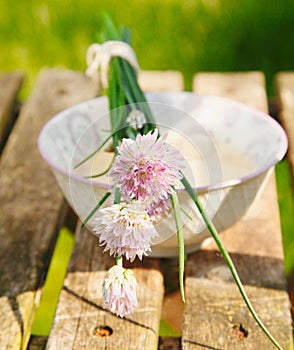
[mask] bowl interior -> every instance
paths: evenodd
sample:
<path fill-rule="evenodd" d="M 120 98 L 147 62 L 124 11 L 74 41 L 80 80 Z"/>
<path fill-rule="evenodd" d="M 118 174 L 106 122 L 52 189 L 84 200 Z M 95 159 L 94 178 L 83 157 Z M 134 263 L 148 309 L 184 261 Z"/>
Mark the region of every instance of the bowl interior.
<path fill-rule="evenodd" d="M 146 93 L 149 104 L 159 128 L 161 134 L 168 134 L 167 138 L 170 143 L 180 149 L 187 161 L 187 176 L 199 190 L 204 190 L 210 187 L 224 187 L 247 180 L 267 170 L 281 160 L 287 150 L 287 139 L 283 130 L 275 120 L 263 113 L 239 103 L 220 97 L 201 95 L 185 92 L 162 93 Z M 92 152 L 109 136 L 110 127 L 107 97 L 100 97 L 79 104 L 60 113 L 49 121 L 41 131 L 39 139 L 39 148 L 42 155 L 45 159 L 55 170 L 84 182 L 88 182 L 92 185 L 104 185 L 108 183 L 108 178 L 86 179 L 84 177 L 105 170 L 110 163 L 113 155 L 109 150 L 104 150 L 81 167 L 74 169 L 75 165 L 85 158 Z"/>

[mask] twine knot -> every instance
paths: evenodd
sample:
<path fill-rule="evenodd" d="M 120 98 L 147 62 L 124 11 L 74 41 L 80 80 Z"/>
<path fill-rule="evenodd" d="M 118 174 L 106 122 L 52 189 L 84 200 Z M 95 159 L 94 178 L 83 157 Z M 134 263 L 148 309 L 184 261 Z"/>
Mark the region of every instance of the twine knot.
<path fill-rule="evenodd" d="M 139 67 L 135 53 L 131 46 L 124 42 L 120 41 L 107 41 L 102 44 L 95 43 L 89 46 L 86 57 L 87 66 L 86 74 L 94 79 L 100 79 L 102 87 L 106 89 L 108 86 L 108 74 L 109 66 L 110 62 L 113 57 L 120 57 L 128 61 L 137 73 L 139 71 Z"/>

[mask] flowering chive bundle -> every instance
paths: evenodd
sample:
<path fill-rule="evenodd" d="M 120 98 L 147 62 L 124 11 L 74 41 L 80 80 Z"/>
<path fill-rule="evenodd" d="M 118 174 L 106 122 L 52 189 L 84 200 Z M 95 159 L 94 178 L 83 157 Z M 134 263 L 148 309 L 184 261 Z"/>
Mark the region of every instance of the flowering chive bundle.
<path fill-rule="evenodd" d="M 111 137 L 115 155 L 109 174 L 114 183 L 110 191 L 106 193 L 86 219 L 84 225 L 94 214 L 95 220 L 94 233 L 99 237 L 99 241 L 111 255 L 115 256 L 116 264 L 108 272 L 103 282 L 102 288 L 104 300 L 104 306 L 121 317 L 128 315 L 134 311 L 138 304 L 136 293 L 136 281 L 132 271 L 123 267 L 123 257 L 132 262 L 137 257 L 141 259 L 150 252 L 153 238 L 158 236 L 154 225 L 162 219 L 173 209 L 178 239 L 179 267 L 179 276 L 181 296 L 184 302 L 183 278 L 184 274 L 184 242 L 178 197 L 175 188 L 180 180 L 202 217 L 221 252 L 229 268 L 243 298 L 251 314 L 259 326 L 277 348 L 282 349 L 258 317 L 244 289 L 234 265 L 222 242 L 214 225 L 205 212 L 194 190 L 182 173 L 183 163 L 183 158 L 179 152 L 166 142 L 165 137 L 161 137 L 143 93 L 138 84 L 136 76 L 133 52 L 128 48 L 131 58 L 127 59 L 126 54 L 114 55 L 115 47 L 113 40 L 118 41 L 120 47 L 126 47 L 121 41 L 129 42 L 126 30 L 120 34 L 113 25 L 110 19 L 105 16 L 106 25 L 103 40 L 112 42 L 104 47 L 95 44 L 99 52 L 105 54 L 105 47 L 111 47 L 110 57 L 104 57 L 100 61 L 109 63 L 107 94 L 109 102 L 112 131 L 110 137 L 99 146 L 96 151 L 86 158 L 81 164 L 101 149 Z M 112 193 L 114 200 L 113 206 L 100 209 L 101 206 Z M 138 105 L 133 105 L 140 102 L 146 102 Z"/>

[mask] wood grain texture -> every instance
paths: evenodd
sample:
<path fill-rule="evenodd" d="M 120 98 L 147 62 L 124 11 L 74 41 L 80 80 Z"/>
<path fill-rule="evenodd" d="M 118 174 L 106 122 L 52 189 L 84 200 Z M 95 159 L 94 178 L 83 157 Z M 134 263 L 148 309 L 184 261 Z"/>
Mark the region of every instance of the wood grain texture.
<path fill-rule="evenodd" d="M 56 184 L 47 164 L 42 160 L 37 148 L 37 139 L 40 129 L 49 118 L 63 109 L 97 94 L 97 89 L 82 73 L 49 69 L 41 72 L 32 94 L 23 108 L 3 152 L 0 171 L 1 183 L 0 191 L 1 215 L 0 239 L 1 243 L 0 254 L 0 320 L 1 326 L 0 349 L 25 349 L 29 339 L 31 325 L 34 317 L 35 309 L 40 297 L 40 290 L 56 238 L 57 231 L 62 221 L 64 202 L 63 197 Z"/>
<path fill-rule="evenodd" d="M 283 265 L 283 253 L 275 181 L 273 174 L 260 196 L 256 198 L 246 215 L 235 225 L 221 234 L 222 241 L 231 254 L 241 278 L 256 310 L 265 323 L 285 349 L 292 349 L 292 337 L 289 298 L 285 290 L 286 286 Z M 208 247 L 199 252 L 190 255 L 187 263 L 186 276 L 186 304 L 184 310 L 182 344 L 184 350 L 197 349 L 274 349 L 267 337 L 262 333 L 249 313 L 232 279 L 230 272 L 219 253 L 213 241 Z M 264 78 L 260 72 L 220 74 L 211 73 L 197 75 L 194 79 L 194 88 L 201 93 L 212 94 L 234 98 L 266 111 L 267 106 L 264 83 Z M 248 335 L 244 337 L 244 332 L 240 331 L 240 324 L 248 331 Z"/>
<path fill-rule="evenodd" d="M 137 294 L 139 305 L 135 313 L 122 319 L 117 317 L 107 310 L 103 309 L 102 282 L 106 272 L 115 262 L 107 253 L 103 254 L 103 249 L 99 246 L 97 237 L 85 229 L 81 230 L 77 229 L 75 246 L 68 271 L 59 301 L 53 327 L 46 349 L 140 349 L 157 349 L 159 324 L 163 294 L 163 277 L 159 271 L 158 260 L 146 259 L 141 263 L 135 264 L 139 267 L 133 268 L 138 284 Z M 100 335 L 99 328 L 104 329 L 111 328 L 112 334 L 104 337 Z M 130 267 L 135 266 L 130 263 Z"/>
<path fill-rule="evenodd" d="M 276 79 L 276 91 L 278 99 L 280 111 L 279 116 L 284 127 L 287 133 L 289 142 L 288 155 L 289 160 L 291 165 L 292 178 L 294 182 L 294 72 L 285 72 L 277 74 Z"/>
<path fill-rule="evenodd" d="M 190 332 L 190 337 L 183 333 L 183 349 L 221 349 L 238 350 L 275 349 L 275 347 L 270 343 L 257 325 L 252 321 L 252 317 L 248 313 L 246 305 L 240 299 L 238 290 L 234 283 L 223 282 L 218 279 L 214 281 L 207 278 L 195 280 L 189 277 L 186 281 L 186 293 L 194 293 L 192 299 L 190 294 L 189 307 L 191 311 L 187 313 L 184 318 L 183 328 Z M 250 286 L 246 286 L 246 290 L 258 314 L 270 331 L 277 336 L 284 349 L 290 349 L 290 340 L 289 333 L 285 332 L 285 310 L 287 310 L 288 304 L 286 300 L 281 294 L 280 290 Z"/>
<path fill-rule="evenodd" d="M 16 102 L 17 97 L 22 85 L 24 77 L 23 73 L 17 72 L 12 72 L 10 73 L 1 73 L 0 76 L 0 150 L 1 150 L 14 121 L 14 110 Z"/>
<path fill-rule="evenodd" d="M 124 319 L 119 318 L 103 308 L 103 301 L 101 288 L 102 282 L 107 270 L 114 264 L 114 259 L 103 253 L 96 237 L 88 231 L 78 229 L 74 249 L 66 279 L 60 297 L 53 326 L 47 346 L 49 350 L 62 349 L 146 349 L 150 350 L 158 348 L 158 335 L 164 289 L 163 284 L 163 277 L 160 271 L 159 259 L 144 259 L 143 263 L 136 264 L 134 270 L 138 283 L 138 288 L 137 292 L 139 305 L 135 313 Z M 145 91 L 149 88 L 153 90 L 167 90 L 176 89 L 181 90 L 183 79 L 179 72 L 147 72 L 142 79 L 140 85 Z M 94 335 L 99 327 L 110 327 L 112 334 L 106 337 Z M 133 263 L 128 266 L 133 268 Z"/>

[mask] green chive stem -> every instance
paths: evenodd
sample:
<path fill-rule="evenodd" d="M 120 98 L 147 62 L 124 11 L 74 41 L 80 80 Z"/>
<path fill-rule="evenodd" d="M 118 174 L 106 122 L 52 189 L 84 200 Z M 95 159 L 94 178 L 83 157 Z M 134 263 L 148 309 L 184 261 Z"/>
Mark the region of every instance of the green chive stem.
<path fill-rule="evenodd" d="M 171 194 L 171 198 L 172 204 L 174 210 L 174 214 L 177 232 L 178 242 L 178 247 L 179 269 L 179 276 L 180 292 L 182 301 L 185 302 L 184 285 L 184 263 L 185 259 L 184 248 L 184 238 L 181 219 L 180 212 L 178 196 L 177 196 L 176 192 L 175 192 Z"/>
<path fill-rule="evenodd" d="M 185 177 L 183 176 L 182 181 L 183 185 L 194 202 L 209 230 L 219 249 L 224 259 L 230 270 L 239 290 L 241 295 L 251 314 L 258 325 L 261 329 L 267 336 L 270 340 L 279 350 L 283 350 L 283 349 L 271 334 L 260 319 L 257 314 L 253 307 L 240 279 L 238 273 L 232 260 L 229 254 L 225 248 L 215 227 L 212 221 L 208 218 L 202 205 L 195 191 L 191 186 Z"/>
<path fill-rule="evenodd" d="M 81 226 L 82 229 L 85 225 L 86 225 L 89 220 L 100 207 L 106 200 L 110 195 L 111 194 L 110 192 L 106 192 L 99 202 L 97 204 L 86 218 L 83 222 Z"/>

